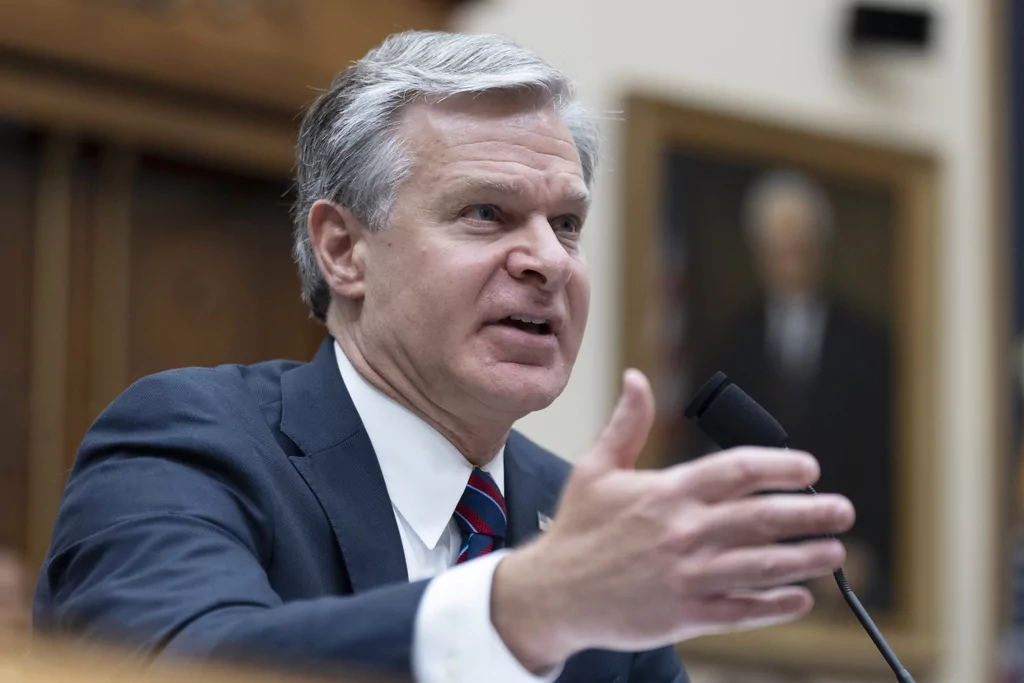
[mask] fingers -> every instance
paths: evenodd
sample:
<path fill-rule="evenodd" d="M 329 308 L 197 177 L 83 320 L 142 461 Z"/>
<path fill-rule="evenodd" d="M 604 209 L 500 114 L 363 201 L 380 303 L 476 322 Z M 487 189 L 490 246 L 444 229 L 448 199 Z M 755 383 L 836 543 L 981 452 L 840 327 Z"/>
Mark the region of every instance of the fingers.
<path fill-rule="evenodd" d="M 716 453 L 672 468 L 672 476 L 677 477 L 681 494 L 698 498 L 707 502 L 715 502 L 743 497 L 760 491 L 775 490 L 801 490 L 816 482 L 820 474 L 818 463 L 812 456 L 803 452 L 752 447 L 742 447 Z"/>
<path fill-rule="evenodd" d="M 780 540 L 838 534 L 849 530 L 854 525 L 855 513 L 853 505 L 843 496 L 831 494 L 812 495 L 802 494 L 773 494 L 723 502 L 708 508 L 708 540 L 725 547 L 770 544 Z"/>
<path fill-rule="evenodd" d="M 624 373 L 622 392 L 611 417 L 595 445 L 581 462 L 605 470 L 618 468 L 624 469 L 633 467 L 645 443 L 654 420 L 655 411 L 654 396 L 646 376 L 638 370 L 630 369 Z"/>
<path fill-rule="evenodd" d="M 719 555 L 706 564 L 706 569 L 696 581 L 703 592 L 713 595 L 739 590 L 764 589 L 792 583 L 801 582 L 827 575 L 833 572 L 843 564 L 846 554 L 842 544 L 835 540 L 817 540 L 798 543 L 733 549 Z"/>
<path fill-rule="evenodd" d="M 814 604 L 810 591 L 801 587 L 786 587 L 748 593 L 728 595 L 704 600 L 697 606 L 696 615 L 698 620 L 703 622 L 701 635 L 759 628 L 784 623 L 798 618 L 808 613 Z"/>

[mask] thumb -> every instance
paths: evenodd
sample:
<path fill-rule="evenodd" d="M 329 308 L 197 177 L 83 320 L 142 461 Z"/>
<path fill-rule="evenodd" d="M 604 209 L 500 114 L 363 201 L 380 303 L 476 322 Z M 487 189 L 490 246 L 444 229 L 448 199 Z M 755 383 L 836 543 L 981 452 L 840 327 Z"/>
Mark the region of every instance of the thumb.
<path fill-rule="evenodd" d="M 607 424 L 587 457 L 601 469 L 625 469 L 633 467 L 646 441 L 654 421 L 655 413 L 655 401 L 649 381 L 643 373 L 635 369 L 629 369 L 624 372 L 622 393 Z"/>

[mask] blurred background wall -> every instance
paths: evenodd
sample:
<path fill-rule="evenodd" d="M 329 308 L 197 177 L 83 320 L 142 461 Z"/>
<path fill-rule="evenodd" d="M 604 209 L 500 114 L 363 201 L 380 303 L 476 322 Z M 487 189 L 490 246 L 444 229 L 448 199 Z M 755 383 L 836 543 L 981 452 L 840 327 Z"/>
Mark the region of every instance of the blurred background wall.
<path fill-rule="evenodd" d="M 623 215 L 624 123 L 620 120 L 626 94 L 639 91 L 667 98 L 924 152 L 938 159 L 940 181 L 936 246 L 939 286 L 937 326 L 939 407 L 934 427 L 937 446 L 934 464 L 940 473 L 941 562 L 933 567 L 940 577 L 944 605 L 939 662 L 933 681 L 983 680 L 995 643 L 997 509 L 994 503 L 1000 449 L 1007 445 L 996 431 L 1002 408 L 998 403 L 1007 379 L 993 376 L 1002 323 L 993 316 L 1009 314 L 992 272 L 1003 267 L 997 251 L 1005 226 L 993 227 L 993 189 L 1002 180 L 993 176 L 993 108 L 1003 95 L 993 92 L 993 52 L 1000 37 L 991 2 L 950 0 L 915 3 L 932 9 L 938 18 L 934 46 L 930 51 L 851 57 L 843 38 L 848 18 L 848 3 L 811 0 L 739 0 L 695 1 L 511 0 L 469 4 L 460 11 L 455 26 L 468 31 L 502 31 L 554 61 L 579 82 L 585 100 L 608 115 L 604 127 L 608 152 L 587 230 L 587 253 L 594 272 L 591 317 L 587 336 L 569 388 L 549 410 L 524 419 L 524 430 L 566 457 L 582 454 L 603 423 L 617 392 L 617 374 L 622 306 L 619 251 L 630 237 L 630 216 Z"/>
<path fill-rule="evenodd" d="M 929 49 L 851 53 L 845 40 L 849 3 L 814 0 L 483 0 L 458 3 L 435 0 L 229 0 L 0 0 L 0 367 L 0 435 L 8 446 L 0 460 L 5 477 L 0 540 L 26 558 L 30 577 L 45 546 L 60 488 L 80 436 L 96 413 L 132 379 L 168 367 L 310 355 L 322 331 L 305 320 L 288 254 L 288 193 L 295 111 L 338 70 L 395 29 L 440 27 L 505 34 L 542 54 L 578 81 L 583 99 L 602 114 L 607 147 L 585 239 L 593 288 L 589 331 L 569 388 L 551 408 L 522 421 L 526 433 L 571 460 L 584 452 L 602 425 L 617 394 L 627 302 L 620 256 L 641 218 L 627 215 L 626 101 L 636 95 L 897 150 L 933 161 L 937 177 L 932 235 L 935 315 L 926 333 L 934 342 L 934 409 L 927 412 L 933 444 L 937 637 L 926 680 L 941 683 L 991 680 L 1000 654 L 998 629 L 1009 611 L 1004 552 L 1011 417 L 1008 364 L 1010 249 L 1003 107 L 1009 95 L 1004 66 L 1006 3 L 995 0 L 921 0 L 937 19 Z M 891 680 L 873 662 L 845 671 L 751 664 L 720 657 L 694 658 L 693 683 Z"/>

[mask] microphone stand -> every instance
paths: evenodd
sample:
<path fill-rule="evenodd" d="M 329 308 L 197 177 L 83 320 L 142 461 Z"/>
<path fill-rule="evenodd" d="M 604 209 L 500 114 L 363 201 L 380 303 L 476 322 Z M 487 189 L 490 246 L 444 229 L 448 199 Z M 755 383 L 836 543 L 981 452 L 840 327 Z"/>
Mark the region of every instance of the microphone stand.
<path fill-rule="evenodd" d="M 899 683 L 915 683 L 914 679 L 902 664 L 883 636 L 880 630 L 871 618 L 868 612 L 848 584 L 847 580 L 841 567 L 832 572 L 835 580 L 845 600 L 853 613 L 875 645 L 878 650 L 896 676 Z M 814 495 L 818 495 L 813 487 L 807 487 L 807 491 Z M 834 538 L 830 533 L 828 538 Z"/>
<path fill-rule="evenodd" d="M 724 373 L 716 372 L 696 394 L 685 411 L 686 417 L 696 422 L 698 427 L 722 448 L 745 445 L 756 445 L 779 448 L 787 448 L 788 435 L 774 417 L 742 390 L 730 381 Z M 849 586 L 841 566 L 832 573 L 846 602 L 876 647 L 896 676 L 899 683 L 915 683 L 914 679 L 901 663 L 860 601 Z M 813 487 L 807 487 L 806 492 L 817 495 Z M 828 534 L 828 539 L 834 539 L 834 535 Z"/>

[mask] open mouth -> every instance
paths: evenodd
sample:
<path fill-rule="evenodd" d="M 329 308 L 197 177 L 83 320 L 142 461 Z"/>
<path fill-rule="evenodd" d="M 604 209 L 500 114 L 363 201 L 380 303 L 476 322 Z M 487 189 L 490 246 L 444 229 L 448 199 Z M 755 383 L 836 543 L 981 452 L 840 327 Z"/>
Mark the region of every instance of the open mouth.
<path fill-rule="evenodd" d="M 545 335 L 552 334 L 551 325 L 545 319 L 534 318 L 518 315 L 513 315 L 500 320 L 497 324 L 513 327 L 537 335 Z"/>

